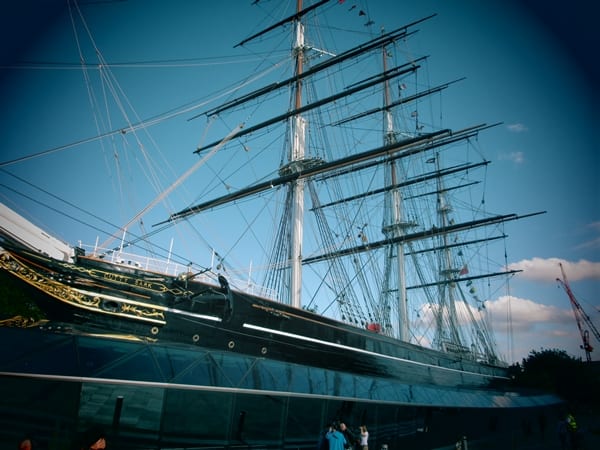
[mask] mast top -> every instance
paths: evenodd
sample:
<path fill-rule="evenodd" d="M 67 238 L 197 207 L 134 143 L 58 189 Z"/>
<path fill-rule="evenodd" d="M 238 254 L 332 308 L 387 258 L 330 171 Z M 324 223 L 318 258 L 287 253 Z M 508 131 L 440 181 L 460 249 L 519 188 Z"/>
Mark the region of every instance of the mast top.
<path fill-rule="evenodd" d="M 321 0 L 321 1 L 294 14 L 286 18 L 253 35 L 243 40 L 239 43 L 234 46 L 234 48 L 241 46 L 254 39 L 265 34 L 274 29 L 280 26 L 290 22 L 296 21 L 303 16 L 309 12 L 317 8 L 330 1 L 331 0 Z"/>

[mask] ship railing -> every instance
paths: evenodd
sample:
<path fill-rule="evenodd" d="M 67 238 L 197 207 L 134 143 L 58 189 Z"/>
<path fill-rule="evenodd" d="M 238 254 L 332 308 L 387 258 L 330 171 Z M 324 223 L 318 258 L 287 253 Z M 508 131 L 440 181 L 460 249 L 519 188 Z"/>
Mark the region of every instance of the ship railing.
<path fill-rule="evenodd" d="M 194 274 L 188 279 L 211 284 L 219 285 L 214 272 L 210 270 L 203 272 L 191 267 L 191 264 L 184 264 L 168 259 L 159 258 L 151 256 L 125 252 L 96 246 L 81 244 L 78 246 L 86 251 L 86 255 L 102 259 L 111 263 L 172 276 L 186 276 L 186 274 Z M 232 276 L 228 274 L 226 277 L 231 287 L 235 290 L 273 300 L 277 300 L 277 296 L 276 291 L 260 285 L 254 282 L 250 278 L 244 279 L 241 277 Z"/>
<path fill-rule="evenodd" d="M 238 278 L 227 277 L 228 280 L 233 289 L 252 295 L 257 296 L 271 300 L 275 301 L 279 301 L 279 299 L 276 291 L 265 286 L 260 285 L 253 282 L 249 280 Z"/>

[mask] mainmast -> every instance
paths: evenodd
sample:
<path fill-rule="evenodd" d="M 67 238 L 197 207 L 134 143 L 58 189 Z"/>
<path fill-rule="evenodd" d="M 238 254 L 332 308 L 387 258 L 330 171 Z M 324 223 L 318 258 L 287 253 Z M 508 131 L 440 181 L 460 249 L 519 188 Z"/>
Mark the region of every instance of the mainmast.
<path fill-rule="evenodd" d="M 292 213 L 290 261 L 291 266 L 290 275 L 290 302 L 292 306 L 301 307 L 302 269 L 302 248 L 304 213 L 304 178 L 298 178 L 291 183 L 292 205 Z M 288 167 L 293 174 L 301 169 L 305 154 L 305 133 L 306 121 L 300 113 L 291 118 L 291 129 L 292 135 L 290 161 Z M 293 51 L 295 58 L 295 75 L 297 79 L 294 86 L 295 94 L 295 101 L 294 110 L 300 110 L 302 97 L 302 75 L 304 52 L 304 27 L 299 17 L 295 24 L 295 44 Z M 302 0 L 297 0 L 297 14 L 302 10 Z"/>

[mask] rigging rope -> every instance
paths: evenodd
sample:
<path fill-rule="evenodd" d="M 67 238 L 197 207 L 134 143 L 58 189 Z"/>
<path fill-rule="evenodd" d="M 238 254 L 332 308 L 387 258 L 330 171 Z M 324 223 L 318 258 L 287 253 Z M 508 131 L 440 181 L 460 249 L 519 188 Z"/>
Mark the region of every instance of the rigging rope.
<path fill-rule="evenodd" d="M 242 128 L 241 124 L 236 127 L 222 140 L 220 144 L 212 148 L 204 157 L 199 160 L 183 174 L 172 184 L 141 210 L 126 224 L 117 231 L 125 231 L 129 226 L 140 218 L 165 198 L 191 175 L 207 162 L 210 158 L 228 142 L 234 134 L 235 134 Z M 107 247 L 116 237 L 116 233 L 109 237 L 109 239 L 102 244 L 101 247 Z"/>

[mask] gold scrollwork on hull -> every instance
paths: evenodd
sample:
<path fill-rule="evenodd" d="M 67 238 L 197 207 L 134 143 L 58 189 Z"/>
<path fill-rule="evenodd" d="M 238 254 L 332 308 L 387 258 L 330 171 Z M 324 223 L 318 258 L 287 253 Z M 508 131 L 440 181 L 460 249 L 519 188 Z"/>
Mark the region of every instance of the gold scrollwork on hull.
<path fill-rule="evenodd" d="M 124 303 L 121 306 L 121 310 L 123 313 L 132 314 L 138 317 L 156 318 L 164 320 L 164 313 L 155 309 L 143 308 L 137 305 L 133 305 Z"/>
<path fill-rule="evenodd" d="M 40 320 L 36 320 L 32 318 L 26 317 L 19 315 L 6 319 L 0 320 L 0 327 L 5 327 L 28 328 L 37 327 L 43 325 L 49 321 L 44 319 Z"/>
<path fill-rule="evenodd" d="M 28 266 L 19 259 L 7 252 L 2 254 L 0 266 L 5 270 L 14 275 L 28 284 L 51 296 L 67 303 L 76 304 L 90 308 L 97 308 L 100 304 L 100 300 L 86 295 L 79 292 L 70 287 L 58 282 Z"/>
<path fill-rule="evenodd" d="M 100 294 L 84 292 L 54 280 L 30 267 L 6 251 L 0 254 L 0 268 L 5 270 L 42 292 L 67 304 L 99 313 L 131 318 L 156 323 L 165 323 L 165 317 L 164 312 L 149 305 L 131 304 L 126 300 L 115 297 L 104 296 Z M 104 301 L 108 301 L 114 303 L 116 307 L 112 310 L 103 309 Z"/>
<path fill-rule="evenodd" d="M 66 270 L 79 273 L 80 275 L 110 283 L 135 287 L 142 290 L 160 294 L 169 293 L 176 296 L 190 295 L 194 292 L 178 288 L 170 288 L 163 283 L 143 279 L 126 275 L 126 274 L 89 268 L 64 262 L 59 264 Z"/>

